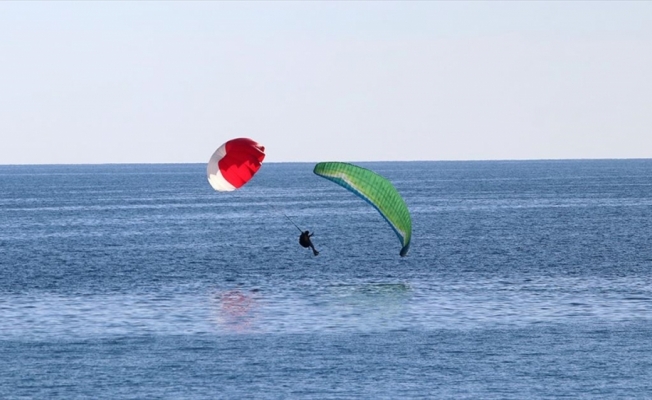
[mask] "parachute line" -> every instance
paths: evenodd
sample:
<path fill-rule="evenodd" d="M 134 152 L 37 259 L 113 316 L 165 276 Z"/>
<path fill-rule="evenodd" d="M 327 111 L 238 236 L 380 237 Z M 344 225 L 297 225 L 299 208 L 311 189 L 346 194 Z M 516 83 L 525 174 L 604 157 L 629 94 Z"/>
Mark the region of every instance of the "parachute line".
<path fill-rule="evenodd" d="M 299 231 L 303 233 L 303 231 L 283 212 L 281 213 L 296 227 Z"/>
<path fill-rule="evenodd" d="M 285 213 L 285 212 L 276 206 L 275 204 L 271 203 L 273 207 L 287 218 L 299 231 L 303 233 L 303 230 L 296 225 Z"/>

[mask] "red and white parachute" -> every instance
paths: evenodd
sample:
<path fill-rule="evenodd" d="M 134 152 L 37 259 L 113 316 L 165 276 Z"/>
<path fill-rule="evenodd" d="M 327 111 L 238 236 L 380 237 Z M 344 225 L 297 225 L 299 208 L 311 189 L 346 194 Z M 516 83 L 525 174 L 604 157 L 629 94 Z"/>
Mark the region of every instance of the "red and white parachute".
<path fill-rule="evenodd" d="M 260 168 L 265 155 L 263 146 L 251 139 L 245 138 L 238 138 L 230 140 L 223 144 L 214 152 L 207 165 L 207 177 L 210 184 L 216 191 L 232 191 L 241 187 L 249 181 Z"/>

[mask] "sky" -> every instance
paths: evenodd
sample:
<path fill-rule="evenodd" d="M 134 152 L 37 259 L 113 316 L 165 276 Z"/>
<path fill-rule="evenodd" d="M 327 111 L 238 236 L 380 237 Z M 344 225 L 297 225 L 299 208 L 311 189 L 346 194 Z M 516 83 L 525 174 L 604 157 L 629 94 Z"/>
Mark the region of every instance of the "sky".
<path fill-rule="evenodd" d="M 249 137 L 266 146 L 266 162 L 556 159 L 617 158 L 652 158 L 652 2 L 603 1 L 415 2 L 207 2 L 127 2 L 30 2 L 0 1 L 0 164 L 175 163 L 206 163 L 215 149 L 230 138 Z"/>

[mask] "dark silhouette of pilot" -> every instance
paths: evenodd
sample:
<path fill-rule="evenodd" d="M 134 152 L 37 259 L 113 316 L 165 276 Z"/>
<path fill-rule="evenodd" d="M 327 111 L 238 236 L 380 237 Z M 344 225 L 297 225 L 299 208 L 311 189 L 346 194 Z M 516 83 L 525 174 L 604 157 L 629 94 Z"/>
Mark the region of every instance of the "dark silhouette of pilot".
<path fill-rule="evenodd" d="M 302 247 L 306 248 L 310 247 L 312 250 L 314 255 L 317 256 L 319 253 L 315 248 L 313 244 L 310 239 L 314 234 L 309 233 L 309 231 L 305 231 L 303 232 L 302 232 L 299 238 L 299 242 Z"/>

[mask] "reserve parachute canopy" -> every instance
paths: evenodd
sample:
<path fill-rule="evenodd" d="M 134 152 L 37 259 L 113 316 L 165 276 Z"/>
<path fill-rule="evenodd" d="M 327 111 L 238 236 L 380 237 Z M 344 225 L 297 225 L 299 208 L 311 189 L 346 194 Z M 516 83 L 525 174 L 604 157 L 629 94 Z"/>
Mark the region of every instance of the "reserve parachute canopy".
<path fill-rule="evenodd" d="M 241 187 L 249 181 L 260 168 L 265 155 L 263 146 L 251 139 L 245 138 L 237 138 L 228 141 L 220 146 L 213 154 L 208 163 L 207 168 L 207 177 L 210 184 L 216 191 L 232 191 Z"/>
<path fill-rule="evenodd" d="M 405 202 L 393 185 L 385 178 L 370 170 L 347 163 L 339 162 L 324 162 L 316 164 L 313 172 L 317 175 L 332 181 L 359 196 L 373 206 L 380 213 L 393 229 L 401 242 L 402 248 L 400 252 L 401 257 L 407 255 L 410 246 L 412 226 L 410 213 Z"/>

